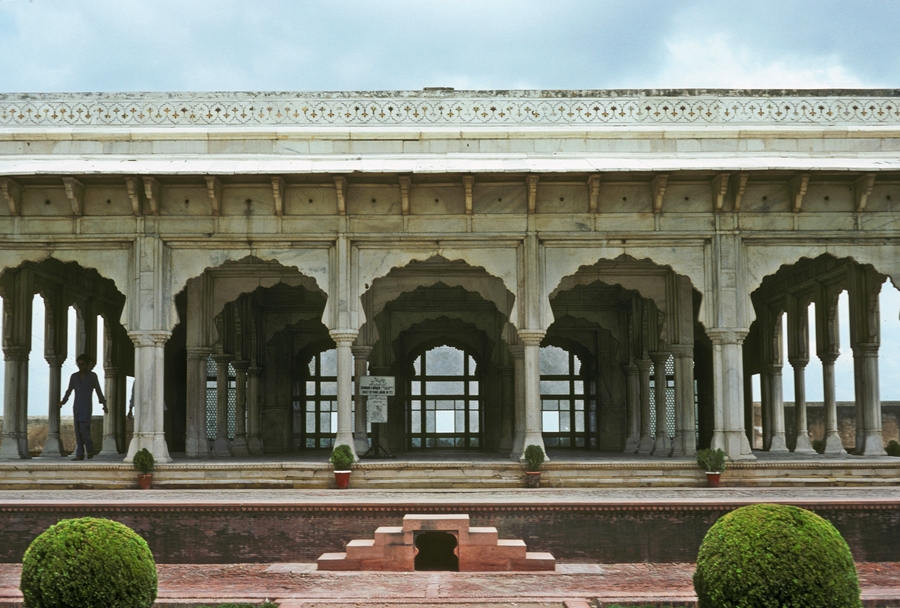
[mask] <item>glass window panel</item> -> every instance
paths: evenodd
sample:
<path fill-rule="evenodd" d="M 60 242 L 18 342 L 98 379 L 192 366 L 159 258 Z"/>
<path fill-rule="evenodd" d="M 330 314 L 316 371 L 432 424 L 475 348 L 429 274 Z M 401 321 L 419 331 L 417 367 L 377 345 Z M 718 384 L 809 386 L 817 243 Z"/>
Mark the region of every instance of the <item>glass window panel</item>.
<path fill-rule="evenodd" d="M 558 414 L 555 412 L 542 412 L 542 430 L 545 432 L 559 432 L 559 423 Z"/>
<path fill-rule="evenodd" d="M 435 433 L 435 411 L 426 411 L 426 418 L 425 433 Z"/>
<path fill-rule="evenodd" d="M 577 380 L 573 382 L 574 388 L 574 393 L 580 395 L 584 394 L 584 382 L 580 380 Z"/>
<path fill-rule="evenodd" d="M 437 447 L 450 448 L 455 447 L 455 442 L 453 438 L 439 437 L 437 443 Z"/>
<path fill-rule="evenodd" d="M 584 416 L 583 412 L 576 412 L 574 416 L 575 420 L 575 428 L 576 432 L 583 433 L 585 429 L 584 420 Z"/>
<path fill-rule="evenodd" d="M 469 433 L 479 433 L 479 418 L 477 413 L 472 412 L 469 417 Z"/>
<path fill-rule="evenodd" d="M 473 396 L 475 396 L 479 395 L 479 382 L 477 381 L 470 381 L 469 384 L 469 394 Z"/>
<path fill-rule="evenodd" d="M 337 376 L 337 356 L 336 349 L 330 349 L 320 353 L 319 358 L 320 356 L 321 376 Z"/>
<path fill-rule="evenodd" d="M 559 409 L 559 402 L 555 400 L 542 400 L 542 410 L 547 411 L 555 411 Z"/>
<path fill-rule="evenodd" d="M 319 431 L 323 433 L 331 433 L 331 418 L 330 413 L 326 412 L 321 412 L 319 415 L 319 422 L 320 426 Z"/>
<path fill-rule="evenodd" d="M 310 376 L 314 376 L 316 375 L 316 371 L 315 367 L 316 363 L 316 357 L 313 357 L 310 361 L 308 365 L 308 369 L 309 373 Z"/>
<path fill-rule="evenodd" d="M 421 448 L 422 444 L 422 442 L 421 438 L 412 438 L 411 443 L 412 447 L 415 448 Z"/>
<path fill-rule="evenodd" d="M 446 381 L 428 381 L 425 390 L 428 395 L 460 395 L 464 394 L 464 382 Z"/>
<path fill-rule="evenodd" d="M 576 411 L 577 410 L 584 410 L 584 401 L 582 400 L 575 400 L 574 402 Z"/>
<path fill-rule="evenodd" d="M 315 445 L 316 443 L 314 438 L 306 438 L 305 443 L 305 447 L 308 448 L 313 448 L 317 447 Z"/>
<path fill-rule="evenodd" d="M 585 442 L 583 437 L 576 437 L 576 447 L 583 447 L 585 446 Z"/>
<path fill-rule="evenodd" d="M 435 446 L 435 442 L 434 438 L 426 438 L 426 442 L 425 443 L 426 447 L 430 448 Z"/>
<path fill-rule="evenodd" d="M 421 384 L 422 383 L 417 380 L 413 380 L 411 384 L 411 394 L 414 395 L 420 395 L 421 393 Z"/>
<path fill-rule="evenodd" d="M 547 437 L 545 438 L 544 439 L 545 447 L 558 447 L 559 445 L 559 438 L 557 437 Z"/>
<path fill-rule="evenodd" d="M 573 368 L 571 373 L 574 375 L 580 374 L 581 370 L 581 360 L 577 355 L 573 355 Z"/>
<path fill-rule="evenodd" d="M 570 422 L 570 412 L 566 411 L 560 411 L 559 415 L 560 421 L 559 425 L 560 427 L 560 432 L 566 432 L 566 433 L 571 431 Z"/>
<path fill-rule="evenodd" d="M 569 437 L 560 437 L 559 440 L 559 446 L 562 447 L 570 447 L 571 445 L 571 441 Z"/>
<path fill-rule="evenodd" d="M 540 392 L 542 395 L 549 394 L 569 394 L 569 382 L 562 380 L 546 381 L 542 380 L 540 383 Z"/>
<path fill-rule="evenodd" d="M 337 382 L 321 382 L 319 387 L 321 392 L 319 393 L 322 395 L 337 395 Z"/>
<path fill-rule="evenodd" d="M 470 442 L 471 447 L 479 447 L 479 442 L 478 438 L 472 438 L 471 437 Z"/>
<path fill-rule="evenodd" d="M 438 410 L 450 410 L 454 409 L 454 401 L 444 400 L 440 400 L 436 402 Z"/>
<path fill-rule="evenodd" d="M 427 351 L 425 355 L 427 372 L 430 375 L 456 376 L 463 375 L 464 371 L 464 352 L 458 349 L 448 346 L 441 346 Z"/>
<path fill-rule="evenodd" d="M 337 414 L 337 413 L 333 411 L 330 415 L 330 425 L 331 431 L 329 432 L 336 432 L 338 427 Z"/>
<path fill-rule="evenodd" d="M 428 400 L 430 401 L 426 401 L 426 409 L 430 409 L 431 410 L 435 409 L 436 406 L 436 402 L 432 400 Z"/>
<path fill-rule="evenodd" d="M 470 400 L 469 403 L 469 409 L 472 410 L 477 410 L 479 404 L 477 400 Z"/>
<path fill-rule="evenodd" d="M 461 433 L 466 433 L 465 416 L 465 411 L 456 410 L 455 415 L 455 425 L 454 432 Z"/>
<path fill-rule="evenodd" d="M 305 428 L 307 434 L 315 433 L 315 429 L 316 413 L 307 413 L 306 416 L 306 430 Z"/>
<path fill-rule="evenodd" d="M 413 364 L 415 376 L 421 376 L 421 361 L 422 357 L 420 356 L 414 360 Z"/>
<path fill-rule="evenodd" d="M 315 412 L 316 410 L 316 403 L 313 401 L 307 401 L 306 404 L 306 411 L 311 412 Z"/>
<path fill-rule="evenodd" d="M 436 411 L 436 427 L 435 432 L 440 433 L 453 433 L 455 429 L 454 426 L 454 413 L 451 411 Z"/>
<path fill-rule="evenodd" d="M 411 432 L 416 433 L 421 433 L 421 412 L 414 410 L 411 413 Z"/>
<path fill-rule="evenodd" d="M 455 401 L 454 402 L 454 408 L 457 410 L 465 410 L 466 408 L 466 403 L 468 403 L 464 400 L 457 400 Z"/>
<path fill-rule="evenodd" d="M 308 396 L 312 396 L 316 394 L 316 383 L 308 380 L 305 384 L 306 388 L 305 389 L 305 394 Z"/>
<path fill-rule="evenodd" d="M 552 346 L 541 347 L 539 356 L 540 372 L 543 375 L 563 375 L 568 373 L 569 363 L 568 353 L 564 350 L 558 347 Z"/>
<path fill-rule="evenodd" d="M 469 367 L 469 371 L 468 369 L 469 374 L 473 374 L 476 372 L 477 364 L 474 358 L 475 357 L 470 356 L 468 357 Z"/>

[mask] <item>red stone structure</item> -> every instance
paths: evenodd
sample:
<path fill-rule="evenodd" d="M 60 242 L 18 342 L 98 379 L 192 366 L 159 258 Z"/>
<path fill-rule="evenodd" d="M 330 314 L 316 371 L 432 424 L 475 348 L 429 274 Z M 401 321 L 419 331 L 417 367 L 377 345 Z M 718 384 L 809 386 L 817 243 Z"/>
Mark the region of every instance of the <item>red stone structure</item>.
<path fill-rule="evenodd" d="M 493 527 L 470 527 L 469 516 L 465 514 L 409 514 L 404 516 L 402 526 L 381 526 L 375 531 L 374 539 L 359 539 L 350 541 L 346 546 L 346 552 L 326 553 L 318 558 L 318 570 L 352 570 L 413 571 L 419 569 L 455 569 L 472 572 L 483 571 L 555 571 L 555 558 L 548 552 L 528 552 L 524 541 L 499 539 L 497 529 Z M 450 536 L 456 542 L 451 559 L 458 568 L 420 567 L 416 556 L 424 557 L 425 544 L 421 540 L 430 536 L 437 539 L 444 535 Z"/>

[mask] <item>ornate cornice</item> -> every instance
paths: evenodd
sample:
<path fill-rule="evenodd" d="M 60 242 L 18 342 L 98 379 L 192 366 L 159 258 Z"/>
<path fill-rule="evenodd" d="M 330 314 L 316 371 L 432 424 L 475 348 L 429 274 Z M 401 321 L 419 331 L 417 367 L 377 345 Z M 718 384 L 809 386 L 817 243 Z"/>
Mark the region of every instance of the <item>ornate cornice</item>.
<path fill-rule="evenodd" d="M 153 127 L 160 126 L 385 126 L 408 125 L 451 126 L 466 125 L 509 126 L 664 125 L 900 125 L 900 92 L 895 90 L 805 91 L 469 91 L 440 90 L 419 92 L 273 93 L 133 93 L 59 94 L 0 94 L 0 126 L 72 127 L 77 126 Z"/>

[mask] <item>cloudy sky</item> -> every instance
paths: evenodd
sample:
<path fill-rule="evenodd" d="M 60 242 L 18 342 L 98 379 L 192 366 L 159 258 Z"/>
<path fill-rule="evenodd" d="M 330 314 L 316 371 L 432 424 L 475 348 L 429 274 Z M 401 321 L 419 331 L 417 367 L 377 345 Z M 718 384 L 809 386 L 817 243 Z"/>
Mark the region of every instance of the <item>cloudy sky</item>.
<path fill-rule="evenodd" d="M 0 92 L 292 90 L 411 90 L 439 86 L 461 89 L 761 88 L 900 88 L 900 56 L 894 43 L 900 23 L 900 2 L 855 0 L 725 2 L 708 0 L 653 1 L 649 0 L 512 0 L 298 1 L 294 0 L 0 0 Z M 883 300 L 882 399 L 900 399 L 900 299 L 890 285 Z M 839 399 L 852 399 L 852 363 L 846 351 L 838 365 Z M 39 355 L 32 376 L 34 413 L 41 413 L 47 394 Z M 809 366 L 809 399 L 822 399 L 815 359 Z M 35 324 L 35 352 L 40 354 L 40 323 Z M 790 400 L 793 388 L 786 368 L 785 395 Z"/>

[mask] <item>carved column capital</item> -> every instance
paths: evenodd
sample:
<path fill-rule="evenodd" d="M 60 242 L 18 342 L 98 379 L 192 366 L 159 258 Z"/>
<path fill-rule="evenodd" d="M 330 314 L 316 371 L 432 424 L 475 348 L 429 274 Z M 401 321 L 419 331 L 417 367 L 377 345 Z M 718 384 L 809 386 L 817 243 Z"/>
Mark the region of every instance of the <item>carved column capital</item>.
<path fill-rule="evenodd" d="M 515 359 L 523 359 L 525 352 L 525 345 L 521 343 L 509 345 L 509 349 L 511 356 Z"/>
<path fill-rule="evenodd" d="M 205 347 L 187 347 L 186 350 L 188 359 L 205 359 L 209 357 L 213 352 L 211 348 Z"/>
<path fill-rule="evenodd" d="M 716 328 L 709 329 L 705 332 L 714 345 L 734 344 L 741 345 L 748 334 L 748 330 L 743 328 Z"/>
<path fill-rule="evenodd" d="M 28 360 L 30 352 L 30 348 L 26 346 L 7 346 L 3 348 L 4 358 L 7 361 L 23 361 Z"/>
<path fill-rule="evenodd" d="M 330 336 L 338 346 L 347 346 L 352 344 L 356 339 L 358 335 L 358 331 L 349 329 L 338 329 L 329 331 Z"/>
<path fill-rule="evenodd" d="M 368 359 L 368 357 L 372 351 L 374 347 L 366 345 L 359 346 L 352 346 L 351 351 L 353 355 L 356 359 Z"/>
<path fill-rule="evenodd" d="M 520 341 L 526 345 L 539 345 L 547 333 L 543 330 L 522 329 L 517 331 L 517 334 Z"/>
<path fill-rule="evenodd" d="M 139 330 L 137 331 L 129 331 L 128 335 L 136 347 L 161 346 L 165 344 L 172 335 L 172 331 L 162 330 Z"/>

